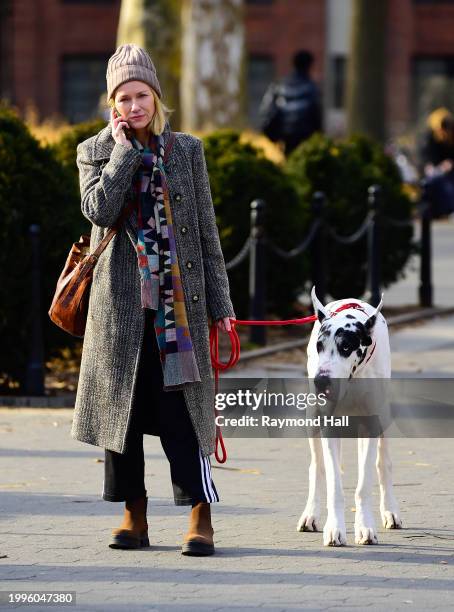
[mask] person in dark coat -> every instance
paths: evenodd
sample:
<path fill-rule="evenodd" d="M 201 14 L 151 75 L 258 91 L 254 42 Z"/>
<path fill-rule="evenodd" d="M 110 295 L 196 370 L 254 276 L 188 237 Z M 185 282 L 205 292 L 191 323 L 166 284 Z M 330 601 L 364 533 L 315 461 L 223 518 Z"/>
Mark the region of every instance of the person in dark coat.
<path fill-rule="evenodd" d="M 301 50 L 293 56 L 293 72 L 278 84 L 272 83 L 266 92 L 260 106 L 260 113 L 262 124 L 262 131 L 274 142 L 282 141 L 284 145 L 285 155 L 289 155 L 299 144 L 310 137 L 315 132 L 322 130 L 322 113 L 319 90 L 317 86 L 310 76 L 310 70 L 313 63 L 313 55 L 309 51 Z"/>
<path fill-rule="evenodd" d="M 224 331 L 230 330 L 230 319 L 235 316 L 229 293 L 229 285 L 217 229 L 202 141 L 186 133 L 171 133 L 155 67 L 147 52 L 134 44 L 121 45 L 107 62 L 107 96 L 111 109 L 111 122 L 97 134 L 78 145 L 77 154 L 83 214 L 92 222 L 90 251 L 94 250 L 131 200 L 136 206 L 100 257 L 94 269 L 71 437 L 105 449 L 103 500 L 126 503 L 122 526 L 112 531 L 111 548 L 137 548 L 148 545 L 147 496 L 144 479 L 143 433 L 159 435 L 170 466 L 175 504 L 192 506 L 189 529 L 184 539 L 181 553 L 200 556 L 214 554 L 210 504 L 220 500 L 211 475 L 210 455 L 215 449 L 214 381 L 210 360 L 208 331 L 209 317 Z"/>

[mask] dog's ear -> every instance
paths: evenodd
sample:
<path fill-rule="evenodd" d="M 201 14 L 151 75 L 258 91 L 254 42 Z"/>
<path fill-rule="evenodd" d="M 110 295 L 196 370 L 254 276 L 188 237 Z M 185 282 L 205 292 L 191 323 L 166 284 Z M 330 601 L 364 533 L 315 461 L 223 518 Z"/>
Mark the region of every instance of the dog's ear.
<path fill-rule="evenodd" d="M 383 293 L 379 304 L 372 315 L 369 317 L 365 323 L 365 329 L 369 334 L 372 330 L 376 322 L 377 318 L 377 316 L 381 310 L 383 305 Z"/>
<path fill-rule="evenodd" d="M 320 323 L 327 317 L 330 316 L 328 312 L 317 297 L 316 294 L 315 290 L 315 286 L 313 286 L 311 291 L 311 295 L 314 311 L 317 316 Z"/>

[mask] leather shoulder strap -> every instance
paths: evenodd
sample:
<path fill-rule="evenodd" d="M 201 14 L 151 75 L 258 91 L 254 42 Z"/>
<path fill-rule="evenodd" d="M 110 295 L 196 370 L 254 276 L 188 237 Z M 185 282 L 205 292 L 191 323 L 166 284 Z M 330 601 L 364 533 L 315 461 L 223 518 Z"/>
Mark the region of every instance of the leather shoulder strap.
<path fill-rule="evenodd" d="M 175 141 L 176 135 L 174 131 L 170 132 L 169 138 L 165 148 L 164 155 L 164 159 L 163 157 L 164 162 L 167 162 L 174 143 Z"/>

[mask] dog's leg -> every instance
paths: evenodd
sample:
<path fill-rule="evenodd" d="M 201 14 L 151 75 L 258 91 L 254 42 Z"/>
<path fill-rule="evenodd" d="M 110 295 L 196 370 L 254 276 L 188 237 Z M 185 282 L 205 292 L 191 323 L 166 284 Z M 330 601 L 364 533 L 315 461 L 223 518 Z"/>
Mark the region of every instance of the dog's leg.
<path fill-rule="evenodd" d="M 321 489 L 324 478 L 324 467 L 322 445 L 320 438 L 309 438 L 309 442 L 311 453 L 311 460 L 309 470 L 309 489 L 308 496 L 305 508 L 298 522 L 297 531 L 301 532 L 308 531 L 320 531 L 320 503 Z"/>
<path fill-rule="evenodd" d="M 355 494 L 355 503 L 356 507 L 355 520 L 355 542 L 358 544 L 377 544 L 378 540 L 372 508 L 372 490 L 374 475 L 374 467 L 377 457 L 377 438 L 358 438 L 358 482 Z"/>
<path fill-rule="evenodd" d="M 388 529 L 402 528 L 402 522 L 400 517 L 398 504 L 393 492 L 392 471 L 392 466 L 389 449 L 389 440 L 385 437 L 380 437 L 378 443 L 378 451 L 376 467 L 377 468 L 380 490 L 380 510 L 383 526 Z"/>
<path fill-rule="evenodd" d="M 322 438 L 322 444 L 324 461 L 326 474 L 327 496 L 327 509 L 328 513 L 323 532 L 324 546 L 339 546 L 346 545 L 346 535 L 344 509 L 344 496 L 342 486 L 340 463 L 340 454 L 341 440 L 333 438 Z"/>

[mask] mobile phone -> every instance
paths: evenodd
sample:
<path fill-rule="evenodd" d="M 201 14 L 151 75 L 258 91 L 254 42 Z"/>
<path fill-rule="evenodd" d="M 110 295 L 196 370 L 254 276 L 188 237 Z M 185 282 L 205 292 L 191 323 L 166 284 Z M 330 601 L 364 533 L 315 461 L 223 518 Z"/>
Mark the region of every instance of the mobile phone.
<path fill-rule="evenodd" d="M 131 129 L 127 128 L 124 128 L 124 132 L 127 139 L 131 140 L 132 138 L 132 133 Z M 114 114 L 116 118 L 120 118 L 122 116 L 114 106 Z"/>

